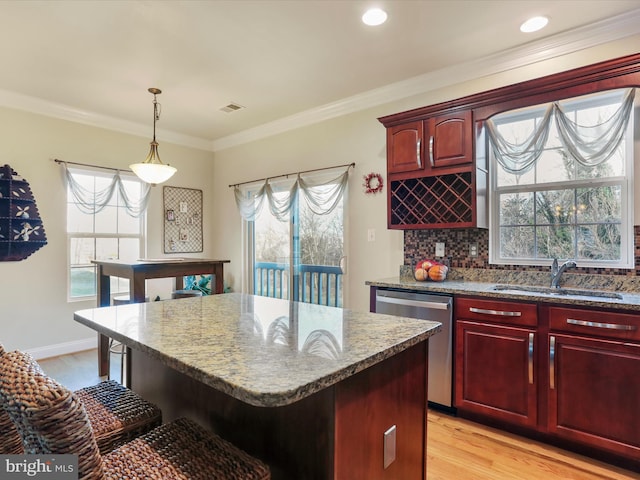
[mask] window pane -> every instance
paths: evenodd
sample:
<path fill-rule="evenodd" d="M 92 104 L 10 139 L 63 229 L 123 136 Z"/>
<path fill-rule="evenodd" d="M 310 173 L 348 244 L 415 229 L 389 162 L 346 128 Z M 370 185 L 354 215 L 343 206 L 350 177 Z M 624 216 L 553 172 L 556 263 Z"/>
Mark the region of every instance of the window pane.
<path fill-rule="evenodd" d="M 556 258 L 574 258 L 574 231 L 573 227 L 567 226 L 541 226 L 536 228 L 536 244 L 537 246 L 536 257 L 549 259 Z"/>
<path fill-rule="evenodd" d="M 136 218 L 129 215 L 124 207 L 118 208 L 118 233 L 123 234 L 139 234 L 141 229 L 141 222 L 140 218 Z"/>
<path fill-rule="evenodd" d="M 67 232 L 72 233 L 94 233 L 93 220 L 93 215 L 86 214 L 80 211 L 75 204 L 67 204 Z"/>
<path fill-rule="evenodd" d="M 575 173 L 574 170 L 573 162 L 567 161 L 567 156 L 565 152 L 557 149 L 545 150 L 538 161 L 536 167 L 537 179 L 537 183 L 550 183 L 560 181 L 572 180 Z"/>
<path fill-rule="evenodd" d="M 525 193 L 506 194 L 500 195 L 500 225 L 532 225 L 534 219 L 533 208 L 534 204 L 533 199 L 533 192 Z"/>
<path fill-rule="evenodd" d="M 94 267 L 88 267 L 76 268 L 72 267 L 70 270 L 70 297 L 95 296 L 96 294 L 96 275 Z"/>
<path fill-rule="evenodd" d="M 620 185 L 613 185 L 596 188 L 583 188 L 577 189 L 577 219 L 578 223 L 621 223 L 622 219 L 622 190 Z"/>
<path fill-rule="evenodd" d="M 497 186 L 502 187 L 506 186 L 521 185 L 529 185 L 535 183 L 535 169 L 533 168 L 529 171 L 521 175 L 516 175 L 506 172 L 503 167 L 496 163 L 497 182 Z"/>
<path fill-rule="evenodd" d="M 116 238 L 96 238 L 96 260 L 113 260 L 119 258 L 118 239 Z"/>
<path fill-rule="evenodd" d="M 140 242 L 138 238 L 121 238 L 119 241 L 119 259 L 126 261 L 135 261 L 141 257 L 140 252 Z"/>
<path fill-rule="evenodd" d="M 534 227 L 500 227 L 500 256 L 503 258 L 534 258 Z"/>
<path fill-rule="evenodd" d="M 95 215 L 95 233 L 118 233 L 117 226 L 117 208 L 113 206 L 107 206 L 100 212 Z"/>
<path fill-rule="evenodd" d="M 548 224 L 552 225 L 574 223 L 575 219 L 574 210 L 574 190 L 555 190 L 551 191 L 536 192 L 536 224 Z"/>
<path fill-rule="evenodd" d="M 95 238 L 72 238 L 70 242 L 70 253 L 69 257 L 71 266 L 91 265 L 91 260 L 95 259 Z"/>
<path fill-rule="evenodd" d="M 583 225 L 578 228 L 578 258 L 592 260 L 620 260 L 621 256 L 621 240 L 620 225 L 614 224 L 603 224 L 599 225 Z"/>

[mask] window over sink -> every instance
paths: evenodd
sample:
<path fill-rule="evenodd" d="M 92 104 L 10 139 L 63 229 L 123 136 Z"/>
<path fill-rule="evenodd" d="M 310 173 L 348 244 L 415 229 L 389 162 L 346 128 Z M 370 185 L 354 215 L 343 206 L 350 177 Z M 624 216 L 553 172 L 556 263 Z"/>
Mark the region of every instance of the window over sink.
<path fill-rule="evenodd" d="M 549 265 L 553 258 L 576 260 L 580 266 L 619 268 L 632 268 L 634 263 L 633 220 L 633 160 L 634 154 L 633 121 L 634 89 L 616 89 L 501 113 L 488 120 L 485 126 L 490 162 L 490 262 L 496 264 Z"/>

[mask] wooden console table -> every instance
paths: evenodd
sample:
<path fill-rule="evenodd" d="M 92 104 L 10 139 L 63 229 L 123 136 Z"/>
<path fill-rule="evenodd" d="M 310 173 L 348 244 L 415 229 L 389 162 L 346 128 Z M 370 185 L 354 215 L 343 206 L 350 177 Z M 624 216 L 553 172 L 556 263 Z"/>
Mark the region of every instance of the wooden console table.
<path fill-rule="evenodd" d="M 111 276 L 129 279 L 129 296 L 133 303 L 144 303 L 146 292 L 145 282 L 147 279 L 175 277 L 175 287 L 177 291 L 183 288 L 183 279 L 184 275 L 212 274 L 212 293 L 218 294 L 224 292 L 223 275 L 223 264 L 231 262 L 227 260 L 220 260 L 191 258 L 175 259 L 168 258 L 155 260 L 141 260 L 134 262 L 127 262 L 115 260 L 95 260 L 91 262 L 98 266 L 97 282 L 98 302 L 98 307 L 109 306 L 111 302 L 110 281 Z M 98 369 L 100 377 L 109 373 L 109 337 L 98 333 Z"/>

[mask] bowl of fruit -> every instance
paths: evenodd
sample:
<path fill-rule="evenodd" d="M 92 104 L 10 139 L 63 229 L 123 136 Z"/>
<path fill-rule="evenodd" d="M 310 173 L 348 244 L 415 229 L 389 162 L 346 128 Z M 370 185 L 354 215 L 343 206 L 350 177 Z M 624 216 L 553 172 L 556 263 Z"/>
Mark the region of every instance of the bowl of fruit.
<path fill-rule="evenodd" d="M 417 263 L 416 268 L 414 272 L 414 276 L 417 281 L 436 281 L 440 282 L 445 280 L 448 272 L 448 267 L 434 260 L 427 259 Z"/>

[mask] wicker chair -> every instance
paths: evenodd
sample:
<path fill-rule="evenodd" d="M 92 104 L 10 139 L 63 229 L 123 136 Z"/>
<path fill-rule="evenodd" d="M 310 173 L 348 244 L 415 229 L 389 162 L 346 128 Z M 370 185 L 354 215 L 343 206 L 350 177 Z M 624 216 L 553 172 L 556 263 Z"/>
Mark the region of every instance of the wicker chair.
<path fill-rule="evenodd" d="M 270 479 L 270 472 L 266 465 L 219 437 L 205 430 L 190 420 L 182 419 L 163 425 L 104 455 L 100 454 L 89 420 L 82 402 L 77 395 L 44 374 L 30 356 L 19 352 L 9 352 L 0 357 L 0 401 L 16 426 L 25 445 L 26 453 L 39 454 L 77 454 L 79 479 L 96 480 L 132 480 L 136 479 L 163 480 L 266 480 Z"/>
<path fill-rule="evenodd" d="M 162 424 L 161 409 L 143 399 L 137 394 L 114 381 L 106 381 L 98 384 L 77 390 L 75 394 L 85 407 L 100 452 L 104 454 L 144 433 Z M 18 454 L 23 453 L 24 449 L 18 432 L 6 413 L 0 407 L 0 454 Z M 30 373 L 44 375 L 37 362 L 30 357 Z M 4 351 L 0 345 L 0 359 Z"/>

